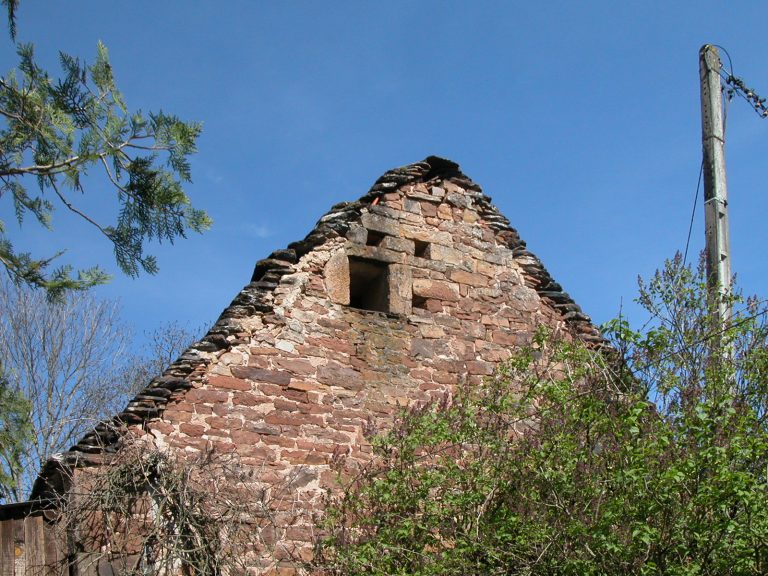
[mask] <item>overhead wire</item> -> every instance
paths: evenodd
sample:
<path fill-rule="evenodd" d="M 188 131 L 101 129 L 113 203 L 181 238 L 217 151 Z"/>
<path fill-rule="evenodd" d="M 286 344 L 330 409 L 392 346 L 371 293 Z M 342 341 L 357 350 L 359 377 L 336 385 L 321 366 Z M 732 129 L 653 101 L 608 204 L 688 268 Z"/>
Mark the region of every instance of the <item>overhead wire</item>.
<path fill-rule="evenodd" d="M 764 104 L 765 100 L 761 98 L 752 90 L 746 87 L 741 79 L 735 76 L 732 60 L 728 51 L 722 45 L 713 44 L 712 46 L 717 48 L 725 54 L 728 60 L 730 73 L 726 74 L 720 69 L 719 74 L 728 87 L 728 103 L 732 98 L 735 93 L 748 103 L 753 110 L 759 117 L 764 118 L 768 117 L 768 110 Z M 750 97 L 754 97 L 754 102 Z M 748 92 L 746 95 L 744 89 Z"/>
<path fill-rule="evenodd" d="M 697 186 L 693 204 L 687 237 L 684 254 L 683 263 L 683 267 L 687 263 L 687 259 L 694 220 L 703 176 L 704 160 L 701 160 Z"/>
<path fill-rule="evenodd" d="M 729 64 L 730 74 L 731 76 L 735 76 L 733 73 L 733 66 L 731 57 L 728 51 L 723 46 L 715 44 L 712 44 L 713 47 L 717 48 L 723 52 L 726 56 L 728 60 Z"/>

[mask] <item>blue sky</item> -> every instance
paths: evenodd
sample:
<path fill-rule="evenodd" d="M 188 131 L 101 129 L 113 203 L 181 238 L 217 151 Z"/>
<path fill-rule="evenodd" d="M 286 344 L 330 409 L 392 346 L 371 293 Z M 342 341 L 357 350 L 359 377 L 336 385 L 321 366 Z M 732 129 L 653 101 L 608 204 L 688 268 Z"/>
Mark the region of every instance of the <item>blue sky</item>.
<path fill-rule="evenodd" d="M 765 3 L 743 1 L 615 2 L 389 1 L 264 2 L 134 1 L 129 3 L 23 0 L 18 15 L 18 40 L 34 42 L 39 61 L 55 70 L 58 49 L 92 61 L 98 39 L 108 46 L 118 85 L 130 109 L 164 110 L 204 124 L 188 194 L 215 219 L 210 233 L 156 249 L 161 273 L 129 280 L 116 270 L 109 246 L 86 226 L 57 211 L 54 233 L 39 233 L 31 220 L 19 231 L 6 198 L 0 201 L 0 210 L 17 243 L 42 255 L 67 246 L 66 260 L 82 267 L 97 262 L 116 275 L 98 294 L 122 300 L 126 320 L 139 334 L 171 319 L 190 326 L 210 324 L 249 279 L 256 261 L 306 234 L 333 203 L 359 198 L 383 171 L 436 154 L 455 160 L 489 194 L 554 276 L 597 323 L 617 315 L 621 306 L 640 322 L 632 305 L 638 275 L 648 276 L 685 244 L 700 164 L 698 49 L 707 42 L 727 47 L 736 73 L 759 92 L 768 94 L 768 37 L 764 34 Z M 768 127 L 740 100 L 729 108 L 727 144 L 733 267 L 745 292 L 766 295 Z M 93 186 L 84 199 L 95 213 L 109 221 L 114 195 L 107 187 Z M 703 215 L 700 198 L 691 247 L 693 255 L 703 248 Z M 6 73 L 16 62 L 12 43 L 6 38 L 0 54 L 0 68 Z"/>

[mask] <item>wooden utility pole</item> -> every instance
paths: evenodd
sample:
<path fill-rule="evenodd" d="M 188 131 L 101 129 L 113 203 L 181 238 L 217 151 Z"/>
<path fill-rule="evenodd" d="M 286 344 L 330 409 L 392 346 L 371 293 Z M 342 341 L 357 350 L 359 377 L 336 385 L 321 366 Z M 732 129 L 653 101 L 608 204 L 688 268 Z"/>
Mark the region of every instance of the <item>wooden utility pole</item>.
<path fill-rule="evenodd" d="M 717 316 L 718 324 L 722 327 L 730 321 L 732 312 L 727 296 L 731 294 L 731 276 L 729 230 L 727 208 L 728 204 L 724 147 L 724 130 L 721 79 L 720 73 L 721 65 L 718 51 L 714 46 L 704 45 L 699 51 L 701 98 L 704 187 L 705 195 L 705 230 L 707 279 L 710 287 L 710 296 L 718 301 Z"/>

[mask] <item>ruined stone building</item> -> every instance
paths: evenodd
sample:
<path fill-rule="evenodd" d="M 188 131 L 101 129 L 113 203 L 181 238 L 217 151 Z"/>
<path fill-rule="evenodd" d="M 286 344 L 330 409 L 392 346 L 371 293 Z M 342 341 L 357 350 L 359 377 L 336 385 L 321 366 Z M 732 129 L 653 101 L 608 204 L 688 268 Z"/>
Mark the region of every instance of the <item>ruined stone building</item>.
<path fill-rule="evenodd" d="M 271 536 L 272 552 L 259 560 L 262 567 L 290 573 L 296 559 L 311 555 L 313 534 L 309 517 L 294 513 L 298 510 L 311 511 L 322 505 L 323 488 L 334 483 L 329 460 L 341 450 L 351 464 L 367 460 L 371 449 L 363 433 L 369 426 L 385 427 L 399 407 L 426 400 L 465 381 L 473 384 L 492 374 L 514 347 L 527 343 L 537 325 L 546 325 L 594 343 L 602 339 L 590 320 L 551 277 L 488 197 L 451 161 L 431 156 L 423 161 L 386 172 L 360 200 L 335 205 L 307 236 L 257 262 L 252 277 L 206 335 L 128 404 L 112 423 L 101 424 L 58 462 L 48 463 L 35 489 L 39 496 L 57 484 L 62 470 L 102 462 L 102 455 L 114 451 L 126 429 L 150 439 L 157 447 L 188 452 L 211 450 L 237 453 L 239 462 L 265 483 L 289 478 L 292 509 Z"/>

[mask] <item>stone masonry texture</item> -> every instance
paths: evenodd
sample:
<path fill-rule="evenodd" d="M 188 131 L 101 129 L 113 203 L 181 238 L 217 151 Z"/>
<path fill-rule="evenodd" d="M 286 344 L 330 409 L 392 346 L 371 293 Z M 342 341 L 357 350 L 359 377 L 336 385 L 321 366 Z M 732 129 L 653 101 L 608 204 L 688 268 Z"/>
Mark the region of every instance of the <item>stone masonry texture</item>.
<path fill-rule="evenodd" d="M 313 541 L 312 517 L 322 509 L 324 490 L 336 480 L 330 464 L 335 455 L 343 454 L 349 467 L 371 458 L 366 431 L 385 428 L 400 407 L 429 400 L 460 384 L 481 382 L 516 347 L 528 343 L 537 326 L 545 325 L 599 346 L 603 340 L 590 321 L 550 275 L 480 189 L 451 161 L 431 156 L 423 161 L 386 172 L 360 200 L 335 205 L 305 238 L 257 262 L 250 282 L 233 300 L 210 331 L 132 401 L 121 414 L 97 427 L 64 456 L 65 465 L 88 467 L 116 448 L 127 430 L 148 436 L 159 447 L 188 452 L 211 450 L 237 454 L 241 465 L 251 468 L 259 483 L 282 486 L 291 505 L 276 511 L 276 526 L 264 550 L 253 550 L 255 573 L 299 574 L 298 561 L 311 557 Z M 58 463 L 47 464 L 34 490 L 39 495 L 55 488 Z"/>

